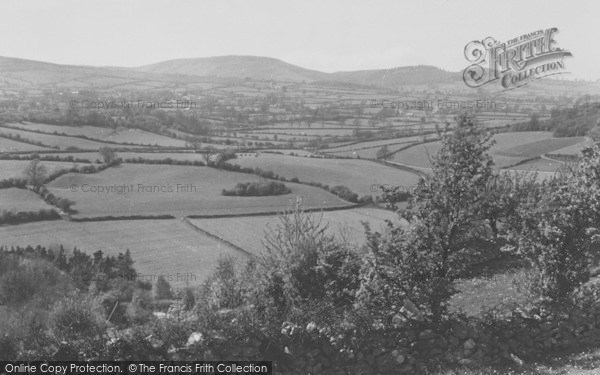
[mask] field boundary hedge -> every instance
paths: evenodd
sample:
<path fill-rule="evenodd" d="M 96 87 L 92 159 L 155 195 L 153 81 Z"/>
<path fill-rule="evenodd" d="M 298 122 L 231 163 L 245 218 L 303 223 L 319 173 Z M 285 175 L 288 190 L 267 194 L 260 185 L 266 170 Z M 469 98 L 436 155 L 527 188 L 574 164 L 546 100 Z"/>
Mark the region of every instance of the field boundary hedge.
<path fill-rule="evenodd" d="M 258 212 L 237 214 L 223 214 L 201 215 L 189 215 L 185 218 L 194 219 L 204 219 L 227 218 L 245 217 L 264 216 L 268 216 L 279 215 L 283 213 L 283 211 L 266 211 L 262 212 Z M 336 207 L 314 208 L 303 208 L 303 212 L 336 211 L 347 210 L 351 209 L 358 208 L 365 206 L 365 204 L 348 204 L 348 205 Z"/>
<path fill-rule="evenodd" d="M 89 222 L 112 221 L 139 220 L 169 220 L 177 218 L 173 215 L 167 214 L 165 215 L 137 215 L 117 216 L 107 215 L 109 216 L 87 217 L 76 217 L 78 218 L 71 217 L 67 220 L 75 222 Z"/>
<path fill-rule="evenodd" d="M 246 250 L 240 247 L 221 237 L 207 231 L 201 228 L 189 221 L 189 216 L 183 218 L 183 221 L 189 225 L 193 229 L 209 237 L 217 240 L 231 247 L 247 256 L 251 258 L 255 256 Z"/>

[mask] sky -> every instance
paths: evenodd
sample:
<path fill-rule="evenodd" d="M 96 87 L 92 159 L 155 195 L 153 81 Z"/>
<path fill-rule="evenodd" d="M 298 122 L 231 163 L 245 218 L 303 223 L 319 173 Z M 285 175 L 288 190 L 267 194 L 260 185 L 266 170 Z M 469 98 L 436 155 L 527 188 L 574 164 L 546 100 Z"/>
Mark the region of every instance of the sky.
<path fill-rule="evenodd" d="M 161 0 L 0 0 L 0 55 L 65 64 L 134 67 L 173 59 L 230 55 L 249 55 L 273 57 L 306 68 L 328 72 L 370 69 L 382 69 L 413 65 L 433 65 L 449 71 L 461 71 L 469 65 L 464 56 L 464 48 L 469 42 L 491 36 L 500 41 L 505 41 L 536 30 L 556 27 L 560 30 L 556 36 L 557 46 L 573 53 L 566 63 L 571 78 L 600 80 L 600 49 L 595 38 L 600 36 L 600 1 L 594 0 L 526 0 L 485 1 L 481 0 L 374 0 L 370 1 L 354 0 Z"/>

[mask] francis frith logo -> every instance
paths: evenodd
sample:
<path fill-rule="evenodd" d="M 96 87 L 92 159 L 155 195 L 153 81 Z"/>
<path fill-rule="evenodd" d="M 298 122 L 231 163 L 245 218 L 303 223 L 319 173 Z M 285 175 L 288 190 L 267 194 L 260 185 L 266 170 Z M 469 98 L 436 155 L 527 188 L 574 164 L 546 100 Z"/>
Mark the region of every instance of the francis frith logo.
<path fill-rule="evenodd" d="M 565 73 L 565 58 L 572 56 L 570 52 L 557 47 L 554 37 L 559 32 L 557 28 L 541 29 L 501 43 L 490 36 L 480 41 L 472 41 L 465 48 L 464 54 L 467 60 L 473 64 L 463 71 L 463 80 L 468 86 L 474 88 L 498 81 L 503 90 L 510 90 L 527 84 L 537 79 L 551 75 Z"/>

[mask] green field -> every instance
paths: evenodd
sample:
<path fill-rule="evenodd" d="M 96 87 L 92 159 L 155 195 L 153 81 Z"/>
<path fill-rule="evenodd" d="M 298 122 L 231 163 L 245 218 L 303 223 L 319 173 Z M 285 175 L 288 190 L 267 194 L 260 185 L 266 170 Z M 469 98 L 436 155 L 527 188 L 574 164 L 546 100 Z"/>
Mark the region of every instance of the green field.
<path fill-rule="evenodd" d="M 370 185 L 376 184 L 403 185 L 413 185 L 417 183 L 419 178 L 416 174 L 364 160 L 342 159 L 333 159 L 298 157 L 273 154 L 259 154 L 259 157 L 239 157 L 231 162 L 245 167 L 260 168 L 267 171 L 272 171 L 287 178 L 297 177 L 301 181 L 307 182 L 312 181 L 332 186 L 341 185 L 346 186 L 359 195 L 374 195 Z"/>
<path fill-rule="evenodd" d="M 582 143 L 586 139 L 582 137 L 573 137 L 571 138 L 555 138 L 545 139 L 503 150 L 497 153 L 501 155 L 529 158 L 542 155 Z"/>
<path fill-rule="evenodd" d="M 263 216 L 242 217 L 218 219 L 190 219 L 194 225 L 251 253 L 257 254 L 264 250 L 262 242 L 265 232 L 269 227 L 274 228 L 280 223 L 280 219 L 275 215 Z M 310 214 L 316 220 L 322 217 L 322 224 L 328 224 L 328 232 L 341 238 L 345 236 L 350 243 L 360 246 L 365 243 L 366 239 L 361 221 L 369 222 L 373 231 L 381 231 L 385 224 L 384 220 L 397 220 L 398 216 L 393 212 L 381 209 L 361 207 L 347 210 L 327 211 L 322 213 L 316 212 Z"/>
<path fill-rule="evenodd" d="M 65 136 L 58 136 L 31 132 L 5 128 L 0 128 L 0 133 L 15 135 L 19 135 L 26 140 L 38 142 L 46 146 L 56 146 L 63 150 L 69 147 L 76 147 L 80 149 L 99 149 L 103 147 L 112 146 L 109 144 L 103 143 L 77 138 Z"/>
<path fill-rule="evenodd" d="M 9 211 L 38 211 L 42 209 L 50 209 L 54 207 L 48 205 L 34 193 L 28 190 L 15 188 L 9 188 L 7 189 L 0 189 L 0 211 L 6 210 Z"/>
<path fill-rule="evenodd" d="M 31 161 L 25 160 L 0 160 L 0 180 L 11 178 L 23 178 L 26 176 L 22 173 L 29 165 Z M 43 161 L 40 163 L 46 166 L 48 174 L 61 169 L 68 169 L 74 166 L 78 166 L 87 165 L 87 164 L 76 163 L 66 162 L 53 162 Z"/>
<path fill-rule="evenodd" d="M 352 151 L 362 149 L 378 147 L 379 148 L 384 145 L 391 145 L 404 144 L 404 145 L 420 141 L 423 138 L 420 136 L 407 136 L 409 137 L 395 138 L 383 140 L 371 141 L 355 143 L 347 146 L 339 147 L 331 147 L 323 151 L 334 153 L 346 151 Z M 429 135 L 429 137 L 434 137 L 434 135 Z"/>
<path fill-rule="evenodd" d="M 10 123 L 9 126 L 31 131 L 40 131 L 46 133 L 51 133 L 55 132 L 75 136 L 81 136 L 81 135 L 103 141 L 107 141 L 121 143 L 130 143 L 142 145 L 157 145 L 163 147 L 185 147 L 185 141 L 147 132 L 137 129 L 128 129 L 122 128 L 114 130 L 114 129 L 90 126 L 64 126 L 45 124 L 24 122 L 23 124 L 19 123 Z"/>
<path fill-rule="evenodd" d="M 116 154 L 118 158 L 127 159 L 131 158 L 135 159 L 140 157 L 144 159 L 155 160 L 161 160 L 170 158 L 179 161 L 203 161 L 205 160 L 202 154 L 190 152 L 179 152 L 175 153 L 169 152 L 117 152 Z M 50 154 L 65 158 L 71 156 L 77 158 L 89 160 L 92 162 L 101 161 L 102 158 L 99 152 L 66 152 L 64 153 L 60 153 Z M 43 155 L 41 152 L 37 154 Z"/>
<path fill-rule="evenodd" d="M 497 166 L 501 167 L 515 164 L 522 160 L 541 155 L 582 141 L 582 138 L 552 138 L 552 133 L 548 132 L 511 132 L 496 134 L 493 138 L 496 142 L 489 151 Z M 393 161 L 412 166 L 426 168 L 430 167 L 428 155 L 434 155 L 440 148 L 440 142 L 432 142 L 411 147 L 394 155 Z"/>
<path fill-rule="evenodd" d="M 592 145 L 592 141 L 588 138 L 581 142 L 567 147 L 563 148 L 550 152 L 552 154 L 573 155 L 579 155 L 584 148 L 589 147 Z"/>
<path fill-rule="evenodd" d="M 36 151 L 49 150 L 49 148 L 43 147 L 16 141 L 0 137 L 0 152 L 28 151 Z"/>
<path fill-rule="evenodd" d="M 565 163 L 559 161 L 555 161 L 546 159 L 537 159 L 509 168 L 513 170 L 527 171 L 550 172 L 555 172 L 559 170 L 565 166 Z"/>
<path fill-rule="evenodd" d="M 76 247 L 91 255 L 94 251 L 101 250 L 107 254 L 115 255 L 129 249 L 135 262 L 134 267 L 141 275 L 164 275 L 172 286 L 185 287 L 185 280 L 181 277 L 177 281 L 177 275 L 192 274 L 196 278 L 188 277 L 190 284 L 200 284 L 206 276 L 212 272 L 219 258 L 224 255 L 243 256 L 245 255 L 220 242 L 193 229 L 182 220 L 130 220 L 128 221 L 114 221 L 79 223 L 63 221 L 32 223 L 7 227 L 0 227 L 0 234 L 3 246 L 14 246 L 39 245 L 55 248 L 62 244 L 69 250 Z M 170 281 L 168 276 L 173 276 Z"/>
<path fill-rule="evenodd" d="M 381 145 L 377 147 L 373 147 L 361 149 L 352 150 L 344 151 L 339 151 L 327 152 L 327 154 L 334 156 L 347 157 L 367 159 L 377 159 L 377 152 L 381 149 Z M 392 145 L 387 145 L 388 152 L 391 153 L 415 143 L 404 143 L 400 144 Z"/>
<path fill-rule="evenodd" d="M 79 216 L 87 217 L 112 215 L 116 216 L 170 214 L 181 216 L 194 215 L 234 214 L 278 211 L 289 207 L 291 201 L 297 196 L 303 196 L 307 207 L 339 207 L 349 205 L 325 190 L 300 184 L 286 183 L 293 193 L 279 196 L 253 197 L 221 196 L 222 189 L 231 189 L 238 183 L 260 181 L 256 175 L 231 172 L 205 167 L 196 167 L 165 165 L 143 165 L 127 164 L 114 168 L 110 168 L 100 173 L 92 174 L 65 174 L 48 185 L 49 189 L 56 195 L 76 201 L 75 209 L 79 211 Z M 113 192 L 97 194 L 91 191 L 93 186 L 113 186 Z M 70 190 L 71 185 L 78 187 L 76 193 Z M 117 190 L 116 186 L 122 187 Z"/>

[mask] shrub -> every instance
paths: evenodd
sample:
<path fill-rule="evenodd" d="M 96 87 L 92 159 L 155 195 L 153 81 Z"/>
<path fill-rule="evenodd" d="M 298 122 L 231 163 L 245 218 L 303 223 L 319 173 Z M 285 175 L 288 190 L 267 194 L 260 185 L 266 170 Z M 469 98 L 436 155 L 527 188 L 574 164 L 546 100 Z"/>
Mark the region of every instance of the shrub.
<path fill-rule="evenodd" d="M 333 187 L 329 189 L 331 193 L 335 194 L 336 195 L 342 199 L 351 202 L 356 203 L 359 201 L 358 198 L 358 194 L 354 193 L 348 188 L 347 187 L 338 185 Z"/>
<path fill-rule="evenodd" d="M 171 287 L 167 280 L 163 277 L 159 277 L 156 282 L 153 289 L 154 289 L 154 296 L 155 300 L 172 299 L 173 297 Z"/>
<path fill-rule="evenodd" d="M 54 335 L 60 340 L 67 340 L 79 337 L 89 337 L 94 336 L 100 333 L 102 329 L 102 320 L 98 313 L 98 304 L 96 300 L 88 298 L 84 299 L 66 298 L 55 304 L 50 315 L 50 327 Z"/>
<path fill-rule="evenodd" d="M 270 181 L 263 183 L 252 182 L 242 183 L 238 183 L 234 189 L 229 190 L 223 189 L 222 191 L 222 195 L 229 196 L 268 196 L 289 194 L 291 191 L 286 185 L 281 182 Z"/>

